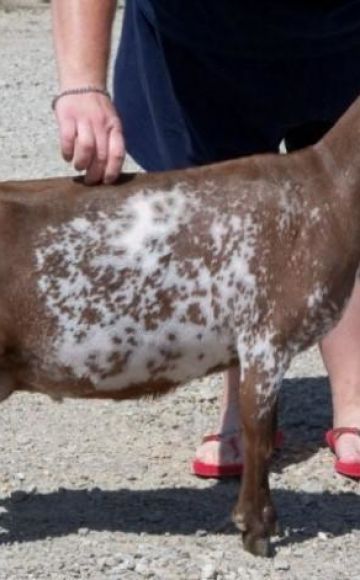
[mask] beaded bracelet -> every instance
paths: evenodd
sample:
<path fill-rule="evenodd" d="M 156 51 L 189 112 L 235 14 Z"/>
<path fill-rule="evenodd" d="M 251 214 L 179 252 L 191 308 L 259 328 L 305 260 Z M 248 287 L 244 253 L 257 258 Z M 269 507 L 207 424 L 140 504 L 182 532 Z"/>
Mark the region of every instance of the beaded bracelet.
<path fill-rule="evenodd" d="M 90 93 L 99 93 L 111 99 L 110 93 L 105 89 L 100 87 L 94 86 L 84 86 L 86 87 L 81 87 L 70 89 L 65 90 L 57 95 L 52 99 L 51 106 L 52 110 L 55 110 L 56 105 L 59 99 L 65 96 L 70 95 L 76 95 Z"/>

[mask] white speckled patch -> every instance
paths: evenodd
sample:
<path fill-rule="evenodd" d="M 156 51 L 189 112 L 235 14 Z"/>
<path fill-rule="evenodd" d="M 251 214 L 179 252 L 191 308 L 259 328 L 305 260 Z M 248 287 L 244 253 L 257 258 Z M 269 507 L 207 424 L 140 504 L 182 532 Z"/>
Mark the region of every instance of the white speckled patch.
<path fill-rule="evenodd" d="M 110 215 L 103 212 L 71 220 L 56 227 L 48 227 L 40 235 L 36 251 L 37 268 L 39 273 L 38 290 L 55 322 L 56 330 L 51 350 L 52 362 L 69 369 L 75 377 L 90 379 L 97 389 L 120 389 L 147 381 L 150 376 L 168 379 L 176 383 L 201 375 L 211 368 L 230 361 L 236 351 L 236 340 L 234 336 L 234 319 L 244 318 L 245 312 L 253 313 L 256 294 L 256 280 L 248 268 L 253 255 L 257 229 L 250 216 L 218 216 L 215 211 L 200 207 L 195 195 L 189 196 L 179 187 L 170 192 L 150 191 L 137 193 Z M 209 213 L 209 233 L 206 242 L 212 244 L 210 257 L 202 256 L 202 247 L 194 242 L 191 256 L 180 256 L 182 243 L 189 243 L 187 228 L 198 210 Z M 216 271 L 210 272 L 214 260 L 220 262 Z M 241 243 L 235 244 L 240 231 Z"/>

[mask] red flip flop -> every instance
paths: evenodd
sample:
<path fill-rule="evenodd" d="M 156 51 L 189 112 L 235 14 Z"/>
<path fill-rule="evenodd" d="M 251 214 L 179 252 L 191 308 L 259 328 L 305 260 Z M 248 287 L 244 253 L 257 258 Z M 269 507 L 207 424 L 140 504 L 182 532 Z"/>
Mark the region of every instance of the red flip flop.
<path fill-rule="evenodd" d="M 192 474 L 204 478 L 216 478 L 218 479 L 230 477 L 241 476 L 243 471 L 243 463 L 239 462 L 231 464 L 221 465 L 209 464 L 196 459 L 192 462 L 191 469 Z M 217 442 L 225 441 L 233 447 L 235 453 L 239 453 L 237 435 L 232 435 L 212 434 L 204 437 L 202 443 L 213 441 L 219 441 Z M 279 431 L 276 435 L 275 447 L 278 448 L 282 446 L 284 438 L 283 433 Z"/>
<path fill-rule="evenodd" d="M 360 479 L 360 461 L 356 462 L 347 462 L 336 459 L 335 464 L 335 469 L 339 474 L 356 479 Z M 360 436 L 360 429 L 356 428 L 348 428 L 337 428 L 327 431 L 325 436 L 326 442 L 332 452 L 336 455 L 335 447 L 335 443 L 338 438 L 343 434 L 354 434 Z"/>

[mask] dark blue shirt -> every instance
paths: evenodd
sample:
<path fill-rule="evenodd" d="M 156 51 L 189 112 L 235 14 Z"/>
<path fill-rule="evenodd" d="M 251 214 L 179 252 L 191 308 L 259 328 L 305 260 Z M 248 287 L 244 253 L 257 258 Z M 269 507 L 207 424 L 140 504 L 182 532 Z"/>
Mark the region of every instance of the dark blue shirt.
<path fill-rule="evenodd" d="M 254 56 L 264 58 L 272 58 L 317 55 L 328 54 L 360 43 L 360 0 L 135 0 L 138 4 L 139 9 L 144 11 L 150 19 L 156 18 L 156 25 L 160 33 L 199 51 L 233 54 L 241 52 L 243 56 Z"/>
<path fill-rule="evenodd" d="M 127 0 L 122 37 L 115 69 L 115 104 L 122 118 L 128 151 L 147 170 L 178 168 L 212 162 L 248 154 L 277 150 L 279 143 L 288 131 L 314 121 L 319 121 L 321 126 L 333 124 L 360 92 L 360 0 Z"/>

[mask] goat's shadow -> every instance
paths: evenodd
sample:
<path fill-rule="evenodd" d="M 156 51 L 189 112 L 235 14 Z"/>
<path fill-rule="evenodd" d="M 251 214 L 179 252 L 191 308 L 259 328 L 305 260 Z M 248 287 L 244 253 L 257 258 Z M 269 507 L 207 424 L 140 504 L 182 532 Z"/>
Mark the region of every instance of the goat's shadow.
<path fill-rule="evenodd" d="M 280 392 L 278 412 L 279 422 L 279 430 L 283 433 L 284 439 L 280 452 L 276 452 L 272 466 L 273 471 L 280 472 L 286 465 L 302 462 L 312 456 L 322 447 L 326 447 L 325 434 L 332 424 L 331 394 L 328 379 L 324 377 L 311 377 L 313 378 L 289 379 L 284 380 Z"/>
<path fill-rule="evenodd" d="M 156 490 L 102 490 L 97 488 L 90 490 L 61 489 L 51 493 L 36 493 L 18 499 L 18 492 L 0 501 L 0 544 L 33 541 L 64 536 L 76 532 L 80 528 L 98 531 L 119 531 L 129 533 L 192 535 L 199 530 L 205 530 L 209 533 L 237 533 L 231 525 L 224 525 L 236 500 L 238 484 L 234 481 L 224 484 L 220 483 L 206 489 L 182 488 L 163 488 Z M 360 498 L 355 492 L 337 493 L 307 493 L 290 490 L 274 490 L 273 497 L 278 509 L 281 524 L 290 530 L 289 534 L 277 540 L 276 545 L 301 542 L 317 536 L 320 530 L 332 536 L 339 536 L 360 529 Z"/>
<path fill-rule="evenodd" d="M 73 533 L 82 527 L 98 531 L 120 531 L 133 533 L 190 535 L 201 529 L 210 532 L 236 533 L 231 526 L 223 526 L 224 521 L 230 514 L 238 493 L 238 481 L 231 480 L 205 489 L 186 487 L 135 490 L 121 489 L 108 491 L 97 488 L 88 490 L 60 489 L 51 493 L 13 494 L 0 500 L 0 544 L 27 541 L 34 541 L 49 537 L 59 537 Z M 327 381 L 323 378 L 288 380 L 284 382 L 280 399 L 280 426 L 285 432 L 284 454 L 275 460 L 275 470 L 280 470 L 290 462 L 303 461 L 323 444 L 323 435 L 331 420 L 330 396 Z M 314 493 L 281 489 L 273 490 L 273 497 L 278 510 L 281 523 L 290 529 L 290 534 L 277 541 L 277 545 L 304 541 L 315 536 L 321 531 L 334 536 L 342 535 L 360 528 L 360 497 L 354 492 L 330 492 Z"/>

